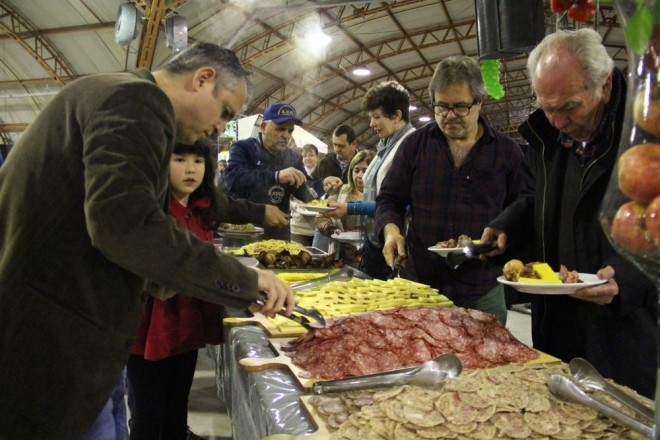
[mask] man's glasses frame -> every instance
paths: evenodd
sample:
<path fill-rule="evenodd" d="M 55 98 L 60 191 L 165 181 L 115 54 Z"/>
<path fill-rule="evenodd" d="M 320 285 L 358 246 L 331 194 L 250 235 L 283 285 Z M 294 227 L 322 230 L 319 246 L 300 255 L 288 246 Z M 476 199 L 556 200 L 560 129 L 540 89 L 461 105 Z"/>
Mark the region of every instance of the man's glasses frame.
<path fill-rule="evenodd" d="M 459 104 L 450 106 L 443 104 L 438 104 L 432 101 L 431 105 L 433 108 L 435 115 L 444 117 L 448 115 L 451 110 L 455 116 L 460 117 L 464 117 L 468 116 L 472 107 L 479 102 L 475 99 L 472 103 L 468 105 L 464 104 Z"/>

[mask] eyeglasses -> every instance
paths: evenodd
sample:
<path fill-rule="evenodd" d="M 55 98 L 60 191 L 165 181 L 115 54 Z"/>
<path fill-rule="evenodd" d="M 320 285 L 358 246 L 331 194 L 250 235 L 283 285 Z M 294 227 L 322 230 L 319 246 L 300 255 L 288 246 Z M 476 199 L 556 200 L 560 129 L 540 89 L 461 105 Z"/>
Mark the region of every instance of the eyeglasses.
<path fill-rule="evenodd" d="M 446 117 L 451 110 L 456 117 L 464 117 L 469 115 L 471 108 L 478 102 L 475 99 L 470 105 L 460 104 L 450 106 L 443 104 L 437 104 L 432 102 L 432 106 L 434 110 L 435 115 Z"/>

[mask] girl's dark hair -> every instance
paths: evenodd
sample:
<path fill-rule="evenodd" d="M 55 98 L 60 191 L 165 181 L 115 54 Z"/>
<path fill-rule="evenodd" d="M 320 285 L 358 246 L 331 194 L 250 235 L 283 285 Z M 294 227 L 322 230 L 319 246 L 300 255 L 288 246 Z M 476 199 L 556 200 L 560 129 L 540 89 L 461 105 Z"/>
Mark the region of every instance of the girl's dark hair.
<path fill-rule="evenodd" d="M 173 151 L 174 154 L 191 154 L 203 156 L 205 164 L 205 170 L 201 185 L 189 196 L 189 207 L 195 201 L 202 198 L 207 198 L 211 204 L 206 208 L 196 208 L 195 213 L 200 219 L 203 227 L 209 229 L 214 229 L 217 225 L 218 201 L 216 197 L 214 180 L 215 178 L 216 161 L 212 157 L 212 149 L 208 143 L 200 141 L 192 145 L 176 144 Z"/>

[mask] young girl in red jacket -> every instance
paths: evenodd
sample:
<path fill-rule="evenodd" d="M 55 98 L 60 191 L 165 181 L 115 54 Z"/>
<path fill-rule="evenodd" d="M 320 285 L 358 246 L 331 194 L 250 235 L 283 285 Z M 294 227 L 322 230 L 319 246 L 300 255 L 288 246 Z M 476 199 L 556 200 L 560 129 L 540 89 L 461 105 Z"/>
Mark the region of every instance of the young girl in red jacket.
<path fill-rule="evenodd" d="M 188 398 L 196 365 L 198 349 L 208 344 L 218 344 L 222 342 L 222 306 L 206 302 L 187 296 L 183 293 L 178 293 L 168 299 L 149 296 L 127 367 L 128 378 L 134 399 L 130 436 L 131 440 L 163 440 L 167 439 L 182 440 L 187 438 L 187 414 Z M 214 176 L 215 168 L 208 145 L 201 143 L 190 146 L 176 145 L 170 163 L 170 195 L 168 211 L 180 227 L 184 228 L 203 240 L 212 242 L 217 220 L 217 201 L 215 197 Z"/>

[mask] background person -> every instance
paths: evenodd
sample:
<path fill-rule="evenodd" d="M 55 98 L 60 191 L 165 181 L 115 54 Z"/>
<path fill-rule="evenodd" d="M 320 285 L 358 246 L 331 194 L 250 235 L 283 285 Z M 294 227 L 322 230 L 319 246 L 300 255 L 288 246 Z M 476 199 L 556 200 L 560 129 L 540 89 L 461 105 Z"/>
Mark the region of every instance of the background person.
<path fill-rule="evenodd" d="M 455 239 L 464 234 L 477 239 L 485 225 L 518 197 L 520 186 L 519 166 L 524 156 L 520 146 L 510 138 L 492 129 L 480 114 L 482 103 L 487 97 L 479 63 L 468 56 L 452 56 L 444 59 L 437 65 L 429 86 L 436 123 L 430 123 L 406 137 L 393 159 L 391 168 L 384 179 L 377 197 L 376 212 L 376 234 L 384 238 L 383 254 L 388 264 L 392 265 L 397 257 L 406 259 L 406 277 L 433 286 L 459 306 L 490 312 L 505 324 L 507 312 L 503 288 L 496 280 L 501 273 L 501 267 L 479 259 L 468 260 L 455 269 L 448 266 L 445 259 L 427 250 L 441 240 Z M 403 230 L 408 209 L 412 215 L 408 231 Z"/>
<path fill-rule="evenodd" d="M 318 148 L 313 144 L 305 144 L 302 148 L 301 152 L 303 163 L 306 172 L 310 177 L 319 161 L 319 155 Z"/>
<path fill-rule="evenodd" d="M 350 162 L 348 173 L 348 183 L 343 185 L 338 195 L 329 197 L 328 201 L 350 202 L 361 201 L 363 197 L 364 187 L 364 176 L 369 165 L 375 156 L 375 152 L 368 150 L 364 150 L 357 153 Z M 319 216 L 315 218 L 315 227 L 325 236 L 330 238 L 336 230 L 345 231 L 356 231 L 362 233 L 361 217 L 352 215 L 343 217 L 341 220 Z M 345 263 L 358 267 L 361 259 L 361 254 L 358 249 L 354 244 L 346 243 L 335 243 L 335 247 L 340 249 L 339 256 Z"/>
<path fill-rule="evenodd" d="M 127 360 L 142 310 L 142 294 L 147 278 L 157 290 L 167 287 L 207 301 L 243 308 L 263 291 L 269 297 L 261 312 L 272 315 L 286 304 L 289 314 L 295 304 L 291 289 L 271 272 L 248 268 L 232 257 L 217 254 L 213 246 L 180 229 L 162 209 L 167 201 L 169 161 L 175 141 L 189 144 L 223 132 L 225 124 L 243 107 L 247 91 L 246 72 L 233 52 L 213 44 L 200 43 L 180 52 L 158 70 L 89 75 L 69 83 L 49 102 L 21 136 L 0 171 L 0 327 L 0 438 L 66 440 L 81 438 L 95 420 L 110 395 Z"/>
<path fill-rule="evenodd" d="M 344 124 L 337 127 L 334 131 L 332 137 L 332 143 L 333 151 L 329 152 L 319 163 L 316 170 L 310 175 L 314 179 L 321 179 L 330 176 L 340 177 L 343 183 L 347 183 L 348 179 L 348 175 L 347 171 L 350 163 L 357 151 L 358 144 L 357 139 L 357 135 L 352 127 Z M 336 194 L 339 188 L 332 188 L 332 193 Z"/>
<path fill-rule="evenodd" d="M 375 278 L 385 279 L 391 274 L 392 270 L 387 264 L 382 254 L 382 250 L 378 238 L 374 232 L 373 223 L 376 207 L 376 197 L 380 189 L 381 184 L 391 165 L 394 156 L 404 138 L 415 130 L 409 122 L 409 94 L 400 84 L 394 81 L 386 81 L 373 86 L 366 93 L 360 108 L 367 113 L 370 119 L 370 126 L 378 135 L 380 140 L 377 146 L 377 154 L 364 175 L 365 189 L 363 202 L 330 202 L 328 206 L 335 206 L 335 210 L 322 214 L 330 218 L 342 218 L 346 215 L 360 215 L 364 216 L 362 224 L 365 232 L 365 241 L 359 269 L 363 272 Z"/>
<path fill-rule="evenodd" d="M 290 199 L 292 195 L 303 202 L 313 201 L 322 190 L 317 188 L 313 193 L 307 185 L 307 175 L 300 155 L 288 147 L 295 125 L 302 126 L 302 121 L 297 118 L 295 108 L 288 103 L 275 103 L 267 107 L 264 111 L 259 133 L 256 137 L 240 140 L 231 145 L 228 164 L 224 174 L 224 181 L 230 196 L 237 198 L 244 198 L 253 202 L 276 205 L 285 215 L 290 213 Z M 290 227 L 273 227 L 262 225 L 264 229 L 264 239 L 276 239 L 291 240 Z M 320 188 L 325 182 L 319 181 Z"/>
<path fill-rule="evenodd" d="M 653 399 L 656 376 L 656 347 L 657 299 L 653 284 L 643 274 L 615 252 L 599 224 L 598 212 L 616 162 L 624 117 L 626 98 L 625 77 L 615 66 L 596 31 L 586 28 L 575 31 L 559 31 L 549 35 L 529 54 L 527 67 L 539 108 L 518 129 L 529 145 L 522 169 L 530 186 L 517 201 L 491 222 L 482 235 L 482 239 L 498 239 L 499 252 L 521 240 L 520 231 L 533 229 L 536 259 L 547 263 L 557 271 L 561 263 L 578 272 L 595 273 L 609 281 L 605 284 L 578 290 L 575 295 L 532 295 L 532 336 L 534 347 L 569 362 L 573 357 L 585 357 L 604 375 Z"/>

